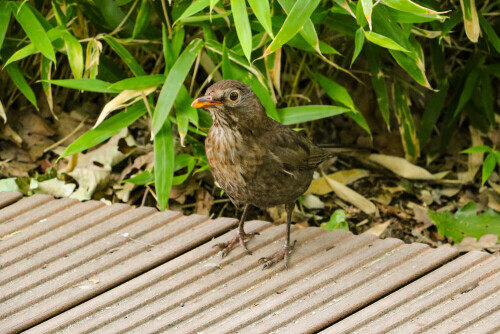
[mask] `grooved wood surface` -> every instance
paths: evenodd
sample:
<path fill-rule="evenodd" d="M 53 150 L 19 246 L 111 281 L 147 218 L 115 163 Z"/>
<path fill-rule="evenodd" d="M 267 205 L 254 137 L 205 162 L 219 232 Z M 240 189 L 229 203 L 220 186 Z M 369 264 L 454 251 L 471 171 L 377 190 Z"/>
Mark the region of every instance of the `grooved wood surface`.
<path fill-rule="evenodd" d="M 284 270 L 282 263 L 263 271 L 257 259 L 270 255 L 282 247 L 286 228 L 261 221 L 248 221 L 245 230 L 261 232 L 247 243 L 253 254 L 248 256 L 239 245 L 223 260 L 214 245 L 235 236 L 236 220 L 224 218 L 212 220 L 198 215 L 186 216 L 170 211 L 160 213 L 152 208 L 135 208 L 122 204 L 107 205 L 97 201 L 81 202 L 69 199 L 56 200 L 42 194 L 22 199 L 17 193 L 0 193 L 0 263 L 0 333 L 12 333 L 24 330 L 28 333 L 150 333 L 155 332 L 178 333 L 356 333 L 444 333 L 448 332 L 491 333 L 500 331 L 500 258 L 482 252 L 471 252 L 461 256 L 451 247 L 431 248 L 422 244 L 405 244 L 396 239 L 379 239 L 370 235 L 355 235 L 341 230 L 330 232 L 312 227 L 302 229 L 292 226 L 292 240 L 298 240 L 290 259 L 290 270 Z"/>

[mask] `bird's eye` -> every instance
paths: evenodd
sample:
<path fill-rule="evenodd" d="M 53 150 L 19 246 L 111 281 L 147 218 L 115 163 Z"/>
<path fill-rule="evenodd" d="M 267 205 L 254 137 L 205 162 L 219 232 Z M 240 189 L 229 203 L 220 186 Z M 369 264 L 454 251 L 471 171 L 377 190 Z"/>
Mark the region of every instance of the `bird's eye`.
<path fill-rule="evenodd" d="M 239 96 L 239 93 L 236 91 L 232 91 L 229 96 L 229 97 L 231 101 L 234 101 L 238 100 Z"/>

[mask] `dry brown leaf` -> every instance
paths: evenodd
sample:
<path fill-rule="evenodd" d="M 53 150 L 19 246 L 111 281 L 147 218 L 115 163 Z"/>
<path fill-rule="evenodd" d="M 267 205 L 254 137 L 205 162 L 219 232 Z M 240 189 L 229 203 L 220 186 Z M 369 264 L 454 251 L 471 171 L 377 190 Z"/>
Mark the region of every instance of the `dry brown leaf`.
<path fill-rule="evenodd" d="M 421 167 L 415 165 L 411 163 L 405 159 L 400 157 L 384 155 L 380 154 L 370 154 L 368 158 L 371 161 L 383 166 L 399 176 L 409 179 L 420 180 L 438 180 L 444 178 L 449 172 L 447 171 L 435 174 L 432 174 L 425 169 Z"/>
<path fill-rule="evenodd" d="M 388 226 L 391 224 L 392 220 L 390 219 L 382 223 L 376 224 L 374 225 L 369 229 L 362 233 L 366 234 L 370 234 L 374 235 L 378 237 L 384 233 Z"/>
<path fill-rule="evenodd" d="M 473 237 L 466 237 L 458 244 L 454 245 L 460 252 L 464 252 L 476 250 L 482 250 L 486 248 L 495 247 L 498 241 L 498 236 L 493 234 L 488 234 L 481 236 L 479 240 Z"/>
<path fill-rule="evenodd" d="M 94 126 L 94 128 L 98 126 L 111 112 L 117 109 L 122 108 L 128 105 L 132 104 L 153 92 L 156 90 L 156 87 L 157 86 L 138 90 L 125 90 L 119 94 L 105 105 Z M 132 101 L 126 104 L 127 101 L 132 100 L 130 99 L 134 99 Z"/>
<path fill-rule="evenodd" d="M 209 216 L 210 212 L 211 209 L 214 203 L 214 197 L 207 191 L 203 188 L 201 188 L 196 191 L 196 198 L 195 213 L 202 215 Z"/>
<path fill-rule="evenodd" d="M 334 180 L 345 185 L 352 183 L 362 178 L 366 177 L 370 174 L 367 170 L 357 169 L 351 169 L 349 170 L 344 170 L 334 173 L 327 175 L 329 178 Z M 312 181 L 308 189 L 305 193 L 306 196 L 308 194 L 323 195 L 333 191 L 326 180 L 324 176 L 319 178 Z"/>
<path fill-rule="evenodd" d="M 336 194 L 339 197 L 343 200 L 352 204 L 367 214 L 379 216 L 378 208 L 369 200 L 360 194 L 351 189 L 339 182 L 333 179 L 327 177 L 323 174 L 327 182 L 332 189 Z"/>
<path fill-rule="evenodd" d="M 0 119 L 1 117 L 4 121 L 5 124 L 7 120 L 7 117 L 5 111 L 5 110 L 2 103 L 1 102 L 0 100 Z"/>

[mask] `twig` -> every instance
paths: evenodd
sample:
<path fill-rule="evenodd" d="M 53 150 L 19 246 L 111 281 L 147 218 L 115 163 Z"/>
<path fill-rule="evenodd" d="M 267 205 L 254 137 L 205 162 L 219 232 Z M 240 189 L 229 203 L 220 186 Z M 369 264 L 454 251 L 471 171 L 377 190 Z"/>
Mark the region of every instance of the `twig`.
<path fill-rule="evenodd" d="M 80 122 L 80 123 L 73 131 L 63 138 L 57 142 L 44 149 L 44 153 L 58 146 L 72 136 L 77 132 L 83 127 L 84 123 L 87 119 L 87 117 Z"/>

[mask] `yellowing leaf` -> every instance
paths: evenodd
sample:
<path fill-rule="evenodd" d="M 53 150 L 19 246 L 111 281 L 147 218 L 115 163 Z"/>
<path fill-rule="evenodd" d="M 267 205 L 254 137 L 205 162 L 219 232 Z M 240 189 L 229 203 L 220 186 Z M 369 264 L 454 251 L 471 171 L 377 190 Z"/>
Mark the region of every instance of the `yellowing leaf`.
<path fill-rule="evenodd" d="M 371 155 L 367 158 L 371 161 L 381 165 L 390 170 L 397 175 L 408 179 L 423 180 L 437 180 L 441 179 L 448 174 L 448 171 L 443 172 L 435 174 L 432 174 L 423 168 L 422 168 L 411 163 L 405 159 L 400 157 L 384 155 L 380 154 L 369 154 Z"/>
<path fill-rule="evenodd" d="M 308 189 L 305 193 L 306 195 L 309 194 L 323 195 L 333 191 L 326 179 L 327 177 L 343 184 L 346 185 L 354 182 L 369 175 L 368 171 L 360 169 L 352 169 L 348 170 L 344 170 L 321 177 L 312 181 Z"/>
<path fill-rule="evenodd" d="M 462 9 L 466 34 L 470 41 L 477 43 L 480 32 L 480 26 L 477 12 L 475 4 L 475 0 L 460 0 L 460 2 Z"/>

